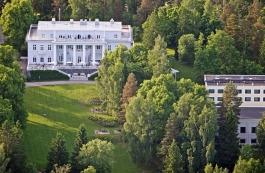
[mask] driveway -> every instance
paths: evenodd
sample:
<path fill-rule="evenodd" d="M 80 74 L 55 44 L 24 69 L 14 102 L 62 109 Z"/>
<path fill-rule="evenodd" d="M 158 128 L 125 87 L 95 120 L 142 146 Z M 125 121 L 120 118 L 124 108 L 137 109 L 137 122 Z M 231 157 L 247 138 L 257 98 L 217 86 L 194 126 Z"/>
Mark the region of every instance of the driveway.
<path fill-rule="evenodd" d="M 94 81 L 48 81 L 46 82 L 26 82 L 26 87 L 36 87 L 43 86 L 54 85 L 58 85 L 73 84 L 93 84 L 96 82 Z"/>

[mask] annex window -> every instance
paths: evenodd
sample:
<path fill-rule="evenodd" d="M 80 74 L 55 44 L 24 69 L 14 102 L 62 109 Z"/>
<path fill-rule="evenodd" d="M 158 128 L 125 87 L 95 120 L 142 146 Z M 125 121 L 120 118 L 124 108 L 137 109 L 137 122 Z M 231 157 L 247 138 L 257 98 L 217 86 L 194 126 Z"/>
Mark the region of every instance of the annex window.
<path fill-rule="evenodd" d="M 251 139 L 251 144 L 256 144 L 257 143 L 257 139 Z"/>
<path fill-rule="evenodd" d="M 245 94 L 251 94 L 251 90 L 250 89 L 246 89 L 245 92 Z"/>
<path fill-rule="evenodd" d="M 245 97 L 245 101 L 247 102 L 251 101 L 251 97 Z"/>
<path fill-rule="evenodd" d="M 243 144 L 247 143 L 246 142 L 246 140 L 244 139 L 240 139 L 240 143 Z"/>
<path fill-rule="evenodd" d="M 246 127 L 240 127 L 240 133 L 246 133 Z"/>
<path fill-rule="evenodd" d="M 44 62 L 44 58 L 42 56 L 40 59 L 40 62 Z"/>
<path fill-rule="evenodd" d="M 254 92 L 254 94 L 260 94 L 260 90 L 259 89 L 255 89 Z"/>
<path fill-rule="evenodd" d="M 260 97 L 254 97 L 254 102 L 260 102 Z"/>
<path fill-rule="evenodd" d="M 36 45 L 33 45 L 33 50 L 36 50 Z"/>
<path fill-rule="evenodd" d="M 51 57 L 49 57 L 48 60 L 48 62 L 51 62 Z"/>
<path fill-rule="evenodd" d="M 33 62 L 35 63 L 37 61 L 36 57 L 33 57 Z"/>
<path fill-rule="evenodd" d="M 223 98 L 222 97 L 218 97 L 217 100 L 218 101 L 223 101 Z"/>
<path fill-rule="evenodd" d="M 51 50 L 51 45 L 48 45 L 48 50 Z"/>
<path fill-rule="evenodd" d="M 210 93 L 214 93 L 216 91 L 213 89 L 209 89 L 208 92 Z"/>
<path fill-rule="evenodd" d="M 256 133 L 256 127 L 252 127 L 251 129 L 251 133 Z"/>
<path fill-rule="evenodd" d="M 40 45 L 40 50 L 44 50 L 44 45 Z"/>
<path fill-rule="evenodd" d="M 218 93 L 223 93 L 223 89 L 218 89 Z"/>
<path fill-rule="evenodd" d="M 238 94 L 242 94 L 242 90 L 240 89 L 237 90 Z"/>
<path fill-rule="evenodd" d="M 111 45 L 108 45 L 108 51 L 111 51 Z"/>

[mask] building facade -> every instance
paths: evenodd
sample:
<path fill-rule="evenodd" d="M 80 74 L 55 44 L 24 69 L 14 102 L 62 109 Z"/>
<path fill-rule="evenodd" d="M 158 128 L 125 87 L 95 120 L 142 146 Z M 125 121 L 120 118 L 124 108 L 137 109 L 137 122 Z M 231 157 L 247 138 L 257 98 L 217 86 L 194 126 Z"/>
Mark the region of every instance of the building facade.
<path fill-rule="evenodd" d="M 238 129 L 239 137 L 241 144 L 257 144 L 256 133 L 256 128 L 262 116 L 265 111 L 265 75 L 205 75 L 204 78 L 205 86 L 208 91 L 210 97 L 215 103 L 217 107 L 222 100 L 224 90 L 226 83 L 232 82 L 236 85 L 238 93 L 238 97 L 240 97 L 242 101 L 240 108 L 240 113 Z"/>
<path fill-rule="evenodd" d="M 128 25 L 124 25 L 120 22 L 115 22 L 113 19 L 109 21 L 100 21 L 97 19 L 94 21 L 89 21 L 85 20 L 75 21 L 71 19 L 70 21 L 56 21 L 53 18 L 52 21 L 39 21 L 37 25 L 31 25 L 26 40 L 28 44 L 28 70 L 40 69 L 40 67 L 47 69 L 56 69 L 79 68 L 96 68 L 106 51 L 111 51 L 119 45 L 123 45 L 129 48 L 133 45 L 133 39 L 132 28 Z"/>

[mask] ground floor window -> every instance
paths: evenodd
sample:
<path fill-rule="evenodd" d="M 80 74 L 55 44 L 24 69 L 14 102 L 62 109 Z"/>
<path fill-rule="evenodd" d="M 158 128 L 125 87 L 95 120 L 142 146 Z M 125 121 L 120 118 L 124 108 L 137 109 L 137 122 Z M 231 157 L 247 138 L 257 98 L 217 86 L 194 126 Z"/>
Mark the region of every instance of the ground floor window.
<path fill-rule="evenodd" d="M 81 57 L 79 55 L 78 59 L 78 63 L 82 62 L 81 61 Z"/>
<path fill-rule="evenodd" d="M 44 62 L 44 58 L 42 56 L 40 59 L 40 62 Z"/>
<path fill-rule="evenodd" d="M 48 60 L 48 62 L 51 62 L 51 57 L 49 57 Z"/>
<path fill-rule="evenodd" d="M 33 57 L 33 61 L 35 64 L 36 60 L 36 57 Z"/>

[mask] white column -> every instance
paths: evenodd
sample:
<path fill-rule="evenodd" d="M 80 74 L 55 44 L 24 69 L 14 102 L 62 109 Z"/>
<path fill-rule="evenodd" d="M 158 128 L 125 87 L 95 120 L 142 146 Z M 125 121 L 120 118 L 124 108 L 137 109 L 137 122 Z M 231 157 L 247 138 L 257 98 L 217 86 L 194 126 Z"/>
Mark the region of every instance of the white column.
<path fill-rule="evenodd" d="M 77 62 L 76 57 L 76 45 L 73 45 L 73 65 L 74 65 L 78 64 L 75 62 Z"/>
<path fill-rule="evenodd" d="M 54 65 L 57 65 L 57 52 L 56 45 L 54 43 L 53 51 L 53 55 Z"/>
<path fill-rule="evenodd" d="M 105 44 L 103 44 L 102 47 L 102 54 L 101 61 L 104 57 L 105 53 Z"/>
<path fill-rule="evenodd" d="M 63 60 L 63 65 L 66 65 L 67 60 L 66 59 L 67 55 L 66 57 L 67 53 L 66 52 L 66 45 L 63 45 L 63 58 L 64 62 Z"/>
<path fill-rule="evenodd" d="M 93 45 L 93 50 L 92 54 L 93 52 L 92 57 L 92 65 L 95 65 L 96 63 L 96 45 Z"/>
<path fill-rule="evenodd" d="M 85 66 L 86 62 L 85 61 L 86 53 L 86 48 L 85 50 L 86 45 L 83 45 L 83 58 L 82 62 Z"/>

